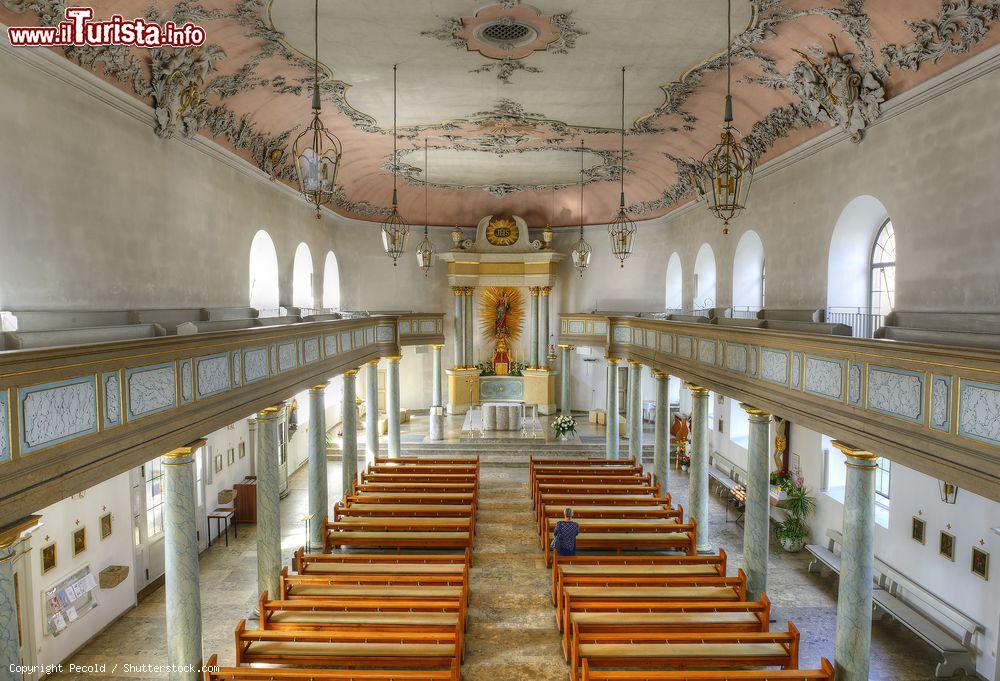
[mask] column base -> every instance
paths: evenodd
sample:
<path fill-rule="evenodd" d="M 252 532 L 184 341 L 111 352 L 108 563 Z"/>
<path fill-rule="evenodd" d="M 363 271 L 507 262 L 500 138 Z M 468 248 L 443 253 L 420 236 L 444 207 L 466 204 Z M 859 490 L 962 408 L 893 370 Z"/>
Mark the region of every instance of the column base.
<path fill-rule="evenodd" d="M 430 409 L 429 422 L 429 439 L 439 441 L 444 439 L 444 407 L 437 406 Z"/>

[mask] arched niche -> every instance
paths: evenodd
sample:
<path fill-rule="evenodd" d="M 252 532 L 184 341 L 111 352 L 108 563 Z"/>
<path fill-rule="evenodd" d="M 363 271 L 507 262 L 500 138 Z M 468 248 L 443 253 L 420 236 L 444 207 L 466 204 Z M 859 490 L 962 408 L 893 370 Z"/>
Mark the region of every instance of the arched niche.
<path fill-rule="evenodd" d="M 335 255 L 332 251 L 328 251 L 325 258 L 323 277 L 323 297 L 322 304 L 325 309 L 340 309 L 341 303 L 339 268 L 338 262 Z"/>
<path fill-rule="evenodd" d="M 665 309 L 672 310 L 678 310 L 683 309 L 683 270 L 679 254 L 675 251 L 669 258 L 666 270 L 665 287 Z"/>
<path fill-rule="evenodd" d="M 764 306 L 764 246 L 759 236 L 754 230 L 748 230 L 740 238 L 735 251 L 733 265 L 733 282 L 732 303 L 733 309 L 759 308 Z"/>
<path fill-rule="evenodd" d="M 716 303 L 716 262 L 713 249 L 709 244 L 703 243 L 697 252 L 694 270 L 694 290 L 693 309 L 704 309 L 714 307 Z"/>
<path fill-rule="evenodd" d="M 304 242 L 298 245 L 296 249 L 293 263 L 292 304 L 296 307 L 307 309 L 314 308 L 313 275 L 313 263 L 310 250 Z"/>
<path fill-rule="evenodd" d="M 276 310 L 280 306 L 278 261 L 273 241 L 265 230 L 260 230 L 254 235 L 251 246 L 249 261 L 249 305 L 259 310 Z"/>
<path fill-rule="evenodd" d="M 887 209 L 876 197 L 864 195 L 854 199 L 844 208 L 837 221 L 831 240 L 828 259 L 827 306 L 834 312 L 867 312 L 869 304 L 870 270 L 873 244 L 877 233 L 889 218 Z"/>

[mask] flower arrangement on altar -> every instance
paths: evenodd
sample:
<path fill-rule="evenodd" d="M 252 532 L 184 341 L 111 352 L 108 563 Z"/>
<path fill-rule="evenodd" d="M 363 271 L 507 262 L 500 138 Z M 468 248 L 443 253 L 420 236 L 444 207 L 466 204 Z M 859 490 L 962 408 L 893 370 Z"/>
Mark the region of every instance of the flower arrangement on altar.
<path fill-rule="evenodd" d="M 558 437 L 563 437 L 571 433 L 575 433 L 575 421 L 573 417 L 565 414 L 554 419 L 552 425 L 555 432 Z"/>

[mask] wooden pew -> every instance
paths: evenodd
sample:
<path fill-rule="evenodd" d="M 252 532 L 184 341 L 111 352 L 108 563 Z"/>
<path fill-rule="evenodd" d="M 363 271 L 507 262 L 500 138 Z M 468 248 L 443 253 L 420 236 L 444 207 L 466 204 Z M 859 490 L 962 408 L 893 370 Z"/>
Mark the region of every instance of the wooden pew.
<path fill-rule="evenodd" d="M 730 587 L 739 594 L 741 600 L 745 598 L 745 589 L 746 577 L 741 568 L 734 577 L 716 574 L 701 575 L 683 574 L 633 575 L 609 575 L 603 581 L 590 581 L 585 583 L 565 585 L 557 594 L 556 603 L 556 620 L 566 627 L 569 620 L 570 594 L 578 600 L 595 601 L 607 599 L 611 602 L 627 598 L 640 598 L 645 594 L 656 596 L 658 590 L 685 587 Z M 622 597 L 622 591 L 631 589 L 636 591 Z M 577 611 L 587 611 L 586 606 L 578 605 Z"/>
<path fill-rule="evenodd" d="M 479 461 L 479 456 L 448 457 L 442 456 L 407 456 L 393 457 L 382 455 L 377 455 L 375 459 L 375 465 L 388 464 L 401 466 L 411 464 L 474 464 L 478 465 Z"/>
<path fill-rule="evenodd" d="M 683 507 L 672 507 L 668 504 L 651 504 L 642 506 L 587 506 L 573 507 L 573 519 L 604 518 L 674 518 L 680 523 L 683 519 Z M 548 521 L 549 526 L 565 518 L 566 505 L 547 504 L 541 508 L 540 516 Z M 544 523 L 538 527 L 539 537 L 544 540 L 545 529 Z"/>
<path fill-rule="evenodd" d="M 556 493 L 554 494 L 540 494 L 540 500 L 535 509 L 536 522 L 540 531 L 543 526 L 542 521 L 546 507 L 550 505 L 561 507 L 571 506 L 575 513 L 578 508 L 588 506 L 633 506 L 670 505 L 670 495 L 638 494 L 576 494 Z"/>
<path fill-rule="evenodd" d="M 642 466 L 633 459 L 629 458 L 614 460 L 602 458 L 556 458 L 548 459 L 544 458 L 530 457 L 529 462 L 529 485 L 533 486 L 534 477 L 536 468 L 548 466 L 600 467 L 631 466 Z"/>
<path fill-rule="evenodd" d="M 573 640 L 571 658 L 571 681 L 578 681 L 582 660 L 587 660 L 590 670 L 600 667 L 663 668 L 709 667 L 758 667 L 775 666 L 784 669 L 798 669 L 799 634 L 793 623 L 788 622 L 788 632 L 746 632 L 692 633 L 629 632 L 619 633 L 597 632 L 588 634 L 578 633 Z"/>
<path fill-rule="evenodd" d="M 717 555 L 686 555 L 682 556 L 657 554 L 651 555 L 636 554 L 600 555 L 554 556 L 551 593 L 554 605 L 563 586 L 565 575 L 575 576 L 612 574 L 628 574 L 630 570 L 653 569 L 685 567 L 696 567 L 705 570 L 701 574 L 724 577 L 727 573 L 727 553 L 721 549 Z"/>
<path fill-rule="evenodd" d="M 580 532 L 608 532 L 623 531 L 638 532 L 650 530 L 656 531 L 665 527 L 676 528 L 683 525 L 674 515 L 666 515 L 643 517 L 616 517 L 612 515 L 604 514 L 599 517 L 578 516 L 574 513 L 573 521 L 579 526 Z M 551 541 L 556 524 L 563 519 L 550 517 L 545 520 L 546 529 L 539 538 L 543 546 Z"/>
<path fill-rule="evenodd" d="M 547 494 L 560 494 L 581 496 L 600 495 L 626 495 L 631 496 L 642 495 L 660 497 L 659 485 L 649 484 L 638 481 L 627 483 L 612 483 L 606 484 L 596 480 L 588 483 L 544 483 L 538 485 L 538 494 L 535 498 L 537 508 L 537 499 Z"/>
<path fill-rule="evenodd" d="M 658 526 L 628 525 L 604 528 L 598 526 L 594 529 L 582 528 L 576 539 L 577 550 L 613 550 L 620 552 L 625 549 L 640 550 L 679 550 L 691 555 L 696 554 L 697 538 L 696 521 L 692 517 L 689 523 L 680 523 Z M 555 552 L 550 546 L 548 542 L 544 542 L 544 558 L 546 567 L 552 565 L 552 557 Z"/>
<path fill-rule="evenodd" d="M 568 661 L 572 638 L 579 632 L 626 631 L 683 632 L 729 632 L 768 631 L 771 606 L 769 599 L 763 593 L 760 601 L 710 602 L 685 602 L 650 604 L 640 610 L 599 610 L 592 608 L 586 612 L 570 612 L 568 619 L 570 626 L 563 626 L 562 645 L 564 655 Z"/>
<path fill-rule="evenodd" d="M 476 495 L 471 492 L 439 492 L 431 493 L 409 492 L 377 492 L 367 491 L 363 493 L 355 492 L 346 494 L 343 503 L 349 506 L 355 503 L 380 504 L 430 504 L 434 505 L 453 504 L 476 504 Z"/>
<path fill-rule="evenodd" d="M 293 569 L 300 574 L 314 574 L 362 572 L 368 574 L 439 574 L 466 575 L 467 580 L 470 557 L 469 550 L 462 555 L 450 554 L 408 554 L 404 556 L 396 554 L 367 554 L 349 553 L 327 554 L 306 554 L 303 547 L 293 554 Z"/>
<path fill-rule="evenodd" d="M 448 670 L 450 681 L 460 681 L 460 665 L 458 643 L 454 634 L 422 631 L 365 631 L 343 630 L 302 631 L 247 630 L 245 620 L 241 620 L 235 629 L 236 665 L 269 664 L 304 667 L 321 667 L 352 668 L 356 667 Z"/>
<path fill-rule="evenodd" d="M 632 671 L 607 670 L 601 669 L 591 670 L 586 659 L 582 664 L 582 681 L 835 681 L 835 671 L 833 665 L 825 658 L 821 658 L 821 668 L 816 670 L 729 670 L 707 671 L 666 671 L 654 670 Z M 323 681 L 319 677 L 315 681 Z"/>
<path fill-rule="evenodd" d="M 346 506 L 336 505 L 334 509 L 334 522 L 345 516 L 362 517 L 404 517 L 408 516 L 421 517 L 464 517 L 475 518 L 475 508 L 470 504 L 372 504 L 361 501 L 356 501 Z"/>
<path fill-rule="evenodd" d="M 420 670 L 373 670 L 295 669 L 236 667 L 219 667 L 217 655 L 213 654 L 205 665 L 203 681 L 448 681 L 453 678 L 450 671 Z"/>
<path fill-rule="evenodd" d="M 361 600 L 371 597 L 384 599 L 399 598 L 418 600 L 449 598 L 459 598 L 464 606 L 468 601 L 468 584 L 467 575 L 429 574 L 406 575 L 384 574 L 319 574 L 289 575 L 286 565 L 279 574 L 279 600 L 335 598 L 355 598 Z"/>
<path fill-rule="evenodd" d="M 477 483 L 478 475 L 474 473 L 429 473 L 418 471 L 402 470 L 402 471 L 368 473 L 363 474 L 363 481 L 372 483 L 381 482 L 426 482 L 459 483 Z"/>
<path fill-rule="evenodd" d="M 598 485 L 605 487 L 616 485 L 637 485 L 642 484 L 650 487 L 652 483 L 651 473 L 643 475 L 630 472 L 626 473 L 619 473 L 602 476 L 566 474 L 555 475 L 551 474 L 536 475 L 530 491 L 533 507 L 537 502 L 538 496 L 543 489 L 553 485 Z"/>
<path fill-rule="evenodd" d="M 404 548 L 427 549 L 471 549 L 474 539 L 469 518 L 407 518 L 357 518 L 364 523 L 335 522 L 327 524 L 324 536 L 324 553 L 331 553 L 333 547 L 391 548 L 399 550 Z"/>

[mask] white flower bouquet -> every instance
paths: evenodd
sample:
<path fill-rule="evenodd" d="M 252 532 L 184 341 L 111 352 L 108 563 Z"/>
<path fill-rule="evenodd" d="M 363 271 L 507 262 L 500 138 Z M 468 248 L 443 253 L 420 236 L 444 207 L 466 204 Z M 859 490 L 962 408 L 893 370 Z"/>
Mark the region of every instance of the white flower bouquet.
<path fill-rule="evenodd" d="M 552 423 L 554 430 L 557 436 L 561 437 L 575 432 L 575 421 L 572 416 L 566 415 L 559 415 Z"/>

